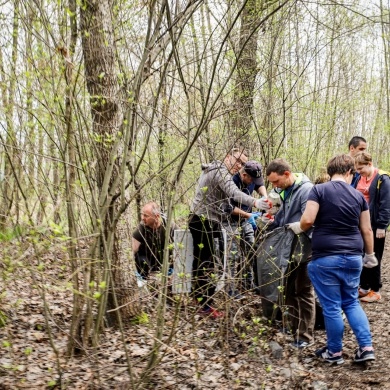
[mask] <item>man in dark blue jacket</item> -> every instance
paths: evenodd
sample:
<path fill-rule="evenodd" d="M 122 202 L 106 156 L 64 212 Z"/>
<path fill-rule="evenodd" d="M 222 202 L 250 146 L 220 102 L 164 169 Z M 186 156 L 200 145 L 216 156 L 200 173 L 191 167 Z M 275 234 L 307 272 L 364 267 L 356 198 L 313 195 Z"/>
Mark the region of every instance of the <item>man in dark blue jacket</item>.
<path fill-rule="evenodd" d="M 240 247 L 242 254 L 240 257 L 239 264 L 235 264 L 236 269 L 235 274 L 243 283 L 247 281 L 244 289 L 253 288 L 252 283 L 252 275 L 256 274 L 252 267 L 253 263 L 254 247 L 255 240 L 256 220 L 260 213 L 252 213 L 252 206 L 248 206 L 239 202 L 232 200 L 232 204 L 235 208 L 232 213 L 231 218 L 231 223 L 239 227 L 240 243 Z M 233 181 L 242 192 L 251 196 L 255 191 L 264 198 L 268 197 L 264 182 L 261 165 L 256 161 L 251 160 L 246 162 L 244 166 L 232 177 Z"/>

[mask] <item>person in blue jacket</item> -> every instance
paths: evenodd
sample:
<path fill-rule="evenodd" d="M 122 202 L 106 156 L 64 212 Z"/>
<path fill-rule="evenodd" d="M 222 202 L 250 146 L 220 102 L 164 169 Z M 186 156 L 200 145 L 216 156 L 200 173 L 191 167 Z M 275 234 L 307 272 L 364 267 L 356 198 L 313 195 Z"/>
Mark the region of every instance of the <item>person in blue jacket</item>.
<path fill-rule="evenodd" d="M 253 259 L 254 254 L 255 232 L 257 229 L 256 219 L 261 215 L 261 212 L 253 213 L 251 207 L 232 200 L 232 204 L 234 208 L 230 218 L 232 224 L 238 226 L 239 240 L 239 247 L 240 255 L 235 264 L 235 278 L 238 279 L 238 289 L 246 290 L 254 288 L 252 282 L 256 283 L 256 268 Z M 250 160 L 245 163 L 236 174 L 232 175 L 232 180 L 241 191 L 246 194 L 252 196 L 254 192 L 258 193 L 262 198 L 267 199 L 267 191 L 264 182 L 261 164 L 254 160 Z M 237 297 L 242 297 L 237 291 L 233 291 L 229 294 Z"/>

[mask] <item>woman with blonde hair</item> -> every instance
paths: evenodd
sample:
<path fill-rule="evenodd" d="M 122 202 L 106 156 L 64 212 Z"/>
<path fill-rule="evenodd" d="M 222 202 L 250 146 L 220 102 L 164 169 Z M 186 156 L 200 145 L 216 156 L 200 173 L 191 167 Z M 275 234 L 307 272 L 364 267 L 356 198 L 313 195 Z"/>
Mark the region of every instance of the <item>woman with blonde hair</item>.
<path fill-rule="evenodd" d="M 314 184 L 321 184 L 330 181 L 330 177 L 327 172 L 326 169 L 327 168 L 322 168 L 318 176 L 316 178 L 314 182 Z"/>
<path fill-rule="evenodd" d="M 356 189 L 363 194 L 369 206 L 371 224 L 374 235 L 374 251 L 379 265 L 370 269 L 363 268 L 360 280 L 359 296 L 362 302 L 373 302 L 381 300 L 380 288 L 382 287 L 381 276 L 381 260 L 383 256 L 385 241 L 386 231 L 390 223 L 390 182 L 389 173 L 374 167 L 371 155 L 366 152 L 361 152 L 355 155 L 355 164 L 357 172 L 361 175 L 357 184 Z"/>

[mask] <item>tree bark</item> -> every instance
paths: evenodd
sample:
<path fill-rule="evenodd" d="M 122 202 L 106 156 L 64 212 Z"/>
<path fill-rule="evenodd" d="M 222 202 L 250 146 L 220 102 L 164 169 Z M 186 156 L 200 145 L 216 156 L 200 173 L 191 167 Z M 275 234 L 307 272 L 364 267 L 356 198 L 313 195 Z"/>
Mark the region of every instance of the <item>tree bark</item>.
<path fill-rule="evenodd" d="M 107 306 L 111 309 L 108 317 L 110 324 L 117 324 L 120 319 L 118 315 L 125 316 L 125 319 L 140 312 L 140 308 L 137 297 L 138 289 L 135 277 L 130 274 L 131 270 L 125 265 L 132 260 L 125 243 L 128 238 L 122 223 L 117 228 L 115 214 L 120 212 L 122 191 L 120 186 L 123 179 L 120 175 L 121 153 L 121 135 L 119 131 L 124 119 L 124 97 L 117 77 L 118 73 L 111 4 L 110 0 L 92 0 L 85 3 L 85 7 L 81 7 L 81 30 L 87 88 L 90 95 L 93 134 L 95 141 L 97 168 L 97 175 L 96 180 L 98 193 L 97 206 L 97 225 L 100 230 L 100 235 L 96 244 L 100 248 L 98 262 L 107 290 L 107 294 L 103 294 L 100 302 L 98 316 L 94 326 L 96 335 L 100 330 Z"/>
<path fill-rule="evenodd" d="M 259 19 L 262 2 L 258 0 L 248 0 L 241 16 L 241 24 L 239 44 L 237 52 L 242 52 L 237 62 L 237 68 L 235 84 L 235 92 L 234 111 L 232 117 L 232 128 L 236 136 L 236 140 L 241 140 L 245 138 L 252 126 L 253 118 L 253 101 L 255 81 L 258 70 L 256 57 L 257 47 L 258 31 L 254 32 Z"/>
<path fill-rule="evenodd" d="M 7 221 L 14 203 L 16 188 L 16 184 L 14 178 L 16 174 L 15 170 L 19 165 L 17 162 L 17 155 L 18 151 L 17 142 L 13 121 L 16 77 L 18 45 L 19 35 L 19 14 L 20 8 L 19 0 L 15 0 L 14 5 L 13 27 L 12 30 L 13 35 L 12 42 L 11 67 L 11 74 L 14 76 L 10 78 L 9 84 L 2 82 L 2 99 L 5 110 L 5 114 L 7 134 L 5 140 L 1 139 L 4 143 L 5 148 L 4 179 L 0 181 L 0 231 L 7 226 Z M 4 76 L 3 61 L 3 54 L 0 48 L 0 71 Z"/>

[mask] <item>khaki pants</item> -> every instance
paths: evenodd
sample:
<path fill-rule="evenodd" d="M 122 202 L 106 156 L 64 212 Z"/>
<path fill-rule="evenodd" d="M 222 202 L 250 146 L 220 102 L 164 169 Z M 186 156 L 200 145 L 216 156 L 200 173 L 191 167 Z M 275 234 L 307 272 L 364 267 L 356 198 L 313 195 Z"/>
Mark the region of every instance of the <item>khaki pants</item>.
<path fill-rule="evenodd" d="M 307 262 L 297 266 L 291 263 L 290 270 L 288 270 L 285 285 L 285 304 L 288 308 L 288 317 L 292 330 L 295 335 L 296 339 L 308 342 L 313 341 L 313 333 L 315 321 L 315 297 L 313 287 L 308 275 L 307 266 Z"/>

